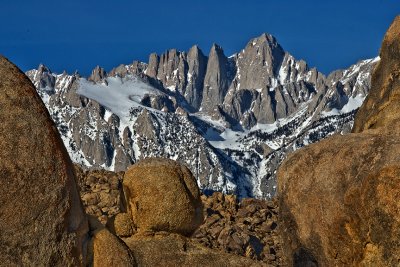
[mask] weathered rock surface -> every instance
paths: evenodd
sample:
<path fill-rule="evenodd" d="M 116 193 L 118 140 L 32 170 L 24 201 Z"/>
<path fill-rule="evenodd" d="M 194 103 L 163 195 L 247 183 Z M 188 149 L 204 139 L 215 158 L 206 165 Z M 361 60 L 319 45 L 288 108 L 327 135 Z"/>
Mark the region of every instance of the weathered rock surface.
<path fill-rule="evenodd" d="M 399 231 L 400 227 L 399 207 L 397 198 L 400 193 L 399 180 L 400 165 L 399 161 L 400 141 L 399 136 L 382 135 L 374 132 L 367 132 L 362 134 L 352 134 L 344 136 L 336 136 L 305 148 L 288 157 L 281 166 L 278 173 L 280 205 L 285 237 L 285 252 L 290 258 L 291 264 L 300 264 L 302 260 L 310 259 L 323 266 L 349 265 L 365 263 L 371 258 L 382 265 L 391 266 L 400 259 Z M 313 166 L 311 171 L 307 166 Z"/>
<path fill-rule="evenodd" d="M 131 217 L 130 214 L 126 213 L 119 213 L 108 220 L 106 225 L 109 230 L 114 234 L 120 237 L 129 237 L 135 234 L 136 232 L 136 227 L 133 222 Z"/>
<path fill-rule="evenodd" d="M 44 105 L 30 80 L 15 66 L 3 57 L 0 57 L 0 176 L 2 191 L 0 198 L 1 207 L 0 216 L 0 259 L 1 265 L 14 266 L 74 266 L 85 265 L 86 257 L 86 244 L 88 237 L 88 224 L 78 192 L 73 171 L 73 167 L 59 134 Z"/>
<path fill-rule="evenodd" d="M 200 193 L 196 181 L 188 168 L 172 160 L 159 158 L 149 158 L 143 160 L 129 168 L 124 176 L 123 185 L 126 202 L 127 206 L 127 210 L 131 217 L 139 232 L 152 231 L 165 231 L 179 233 L 186 235 L 191 234 L 201 223 L 203 219 L 202 212 L 202 206 L 200 198 Z"/>
<path fill-rule="evenodd" d="M 353 130 L 356 134 L 332 137 L 298 151 L 288 157 L 280 167 L 278 173 L 278 187 L 284 243 L 284 253 L 287 257 L 287 264 L 297 266 L 397 266 L 400 261 L 400 206 L 398 202 L 400 194 L 400 165 L 399 161 L 400 135 L 398 119 L 398 103 L 396 95 L 400 91 L 397 75 L 399 68 L 400 51 L 399 47 L 400 17 L 397 17 L 386 35 L 381 48 L 381 61 L 373 74 L 371 94 L 357 115 L 356 123 Z"/>
<path fill-rule="evenodd" d="M 400 126 L 400 100 L 400 16 L 397 16 L 385 35 L 380 52 L 381 61 L 376 68 L 373 74 L 371 83 L 372 83 L 371 91 L 356 116 L 354 124 L 353 132 L 361 132 L 367 129 L 376 128 L 392 130 L 394 126 Z"/>

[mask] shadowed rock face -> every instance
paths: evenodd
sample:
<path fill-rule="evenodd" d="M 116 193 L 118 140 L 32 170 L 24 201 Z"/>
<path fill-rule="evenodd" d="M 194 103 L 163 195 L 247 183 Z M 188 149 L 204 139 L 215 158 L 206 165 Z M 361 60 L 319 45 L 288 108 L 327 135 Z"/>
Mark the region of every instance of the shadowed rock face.
<path fill-rule="evenodd" d="M 376 68 L 372 77 L 372 86 L 369 94 L 356 116 L 354 124 L 353 133 L 361 132 L 367 129 L 376 128 L 389 128 L 400 126 L 400 40 L 400 16 L 397 16 L 387 32 L 384 38 L 380 52 L 381 61 Z"/>
<path fill-rule="evenodd" d="M 3 57 L 0 57 L 0 176 L 2 190 L 0 197 L 1 208 L 0 217 L 0 259 L 1 265 L 35 266 L 77 266 L 85 264 L 88 223 L 79 196 L 73 171 L 73 167 L 56 128 L 30 80 L 15 66 Z"/>
<path fill-rule="evenodd" d="M 372 77 L 372 90 L 365 103 L 358 113 L 353 131 L 357 133 L 343 136 L 335 136 L 300 150 L 287 158 L 278 170 L 278 187 L 284 243 L 283 249 L 289 265 L 302 266 L 398 266 L 400 259 L 400 206 L 399 202 L 400 190 L 400 134 L 398 121 L 399 107 L 398 96 L 400 89 L 398 74 L 400 59 L 399 39 L 400 33 L 400 17 L 397 17 L 385 36 L 381 50 L 381 60 Z"/>

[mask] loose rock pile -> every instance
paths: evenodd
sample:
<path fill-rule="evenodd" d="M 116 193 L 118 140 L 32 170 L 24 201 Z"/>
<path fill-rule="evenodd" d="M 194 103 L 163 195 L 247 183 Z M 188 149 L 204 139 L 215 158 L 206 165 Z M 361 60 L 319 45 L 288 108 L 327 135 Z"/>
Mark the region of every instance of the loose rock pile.
<path fill-rule="evenodd" d="M 80 190 L 81 198 L 87 214 L 97 217 L 102 224 L 106 224 L 107 220 L 111 217 L 121 212 L 121 200 L 122 186 L 123 172 L 119 172 L 117 173 L 104 170 L 83 170 L 77 165 L 75 165 L 75 170 Z"/>
<path fill-rule="evenodd" d="M 269 201 L 253 199 L 244 199 L 239 202 L 234 195 L 224 195 L 216 191 L 211 197 L 202 196 L 205 218 L 204 222 L 194 234 L 192 237 L 207 247 L 220 249 L 224 251 L 247 257 L 256 260 L 260 260 L 273 266 L 277 266 L 281 265 L 281 241 L 278 230 L 278 207 L 276 199 Z"/>

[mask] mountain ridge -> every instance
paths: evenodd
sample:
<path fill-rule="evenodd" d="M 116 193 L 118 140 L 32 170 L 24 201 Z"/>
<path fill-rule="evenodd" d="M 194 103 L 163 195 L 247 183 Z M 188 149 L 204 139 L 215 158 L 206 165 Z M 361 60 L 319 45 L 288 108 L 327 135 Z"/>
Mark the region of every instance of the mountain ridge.
<path fill-rule="evenodd" d="M 370 74 L 379 58 L 361 61 L 345 70 L 337 70 L 326 77 L 315 68 L 309 68 L 305 61 L 297 60 L 282 48 L 272 35 L 265 34 L 250 40 L 244 49 L 230 57 L 226 57 L 221 47 L 214 45 L 206 57 L 198 46 L 193 46 L 187 53 L 171 49 L 160 55 L 150 54 L 148 64 L 136 61 L 129 65 L 119 65 L 108 73 L 98 65 L 86 80 L 78 74 L 53 74 L 45 65 L 27 72 L 27 76 L 32 80 L 55 121 L 73 160 L 85 166 L 120 171 L 143 157 L 157 156 L 171 158 L 185 163 L 196 176 L 199 186 L 204 190 L 230 192 L 243 196 L 272 197 L 276 189 L 275 173 L 276 168 L 288 152 L 337 132 L 350 131 L 355 110 L 362 102 L 369 90 Z"/>

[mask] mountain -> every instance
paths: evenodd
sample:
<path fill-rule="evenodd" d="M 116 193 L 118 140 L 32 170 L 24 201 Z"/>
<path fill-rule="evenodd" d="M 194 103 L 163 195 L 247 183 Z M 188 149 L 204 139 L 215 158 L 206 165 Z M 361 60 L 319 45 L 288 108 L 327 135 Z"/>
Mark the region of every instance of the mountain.
<path fill-rule="evenodd" d="M 221 46 L 214 44 L 206 57 L 198 46 L 193 46 L 187 53 L 171 49 L 161 55 L 151 54 L 148 63 L 135 61 L 131 64 L 118 66 L 108 73 L 98 65 L 87 79 L 76 73 L 71 75 L 66 73 L 56 74 L 43 65 L 26 73 L 32 81 L 56 124 L 72 160 L 87 168 L 102 168 L 119 172 L 140 159 L 153 156 L 170 158 L 184 163 L 190 168 L 204 192 L 220 191 L 237 194 L 242 197 L 251 196 L 265 198 L 273 196 L 276 190 L 276 169 L 287 153 L 336 133 L 348 132 L 352 127 L 355 110 L 361 105 L 369 90 L 371 73 L 379 58 L 361 61 L 345 70 L 336 71 L 327 76 L 308 66 L 305 61 L 296 59 L 282 48 L 274 37 L 266 33 L 251 40 L 242 51 L 227 58 Z"/>

